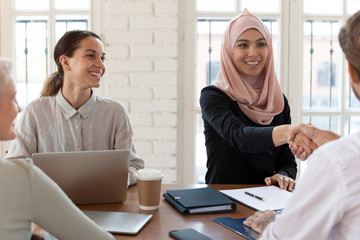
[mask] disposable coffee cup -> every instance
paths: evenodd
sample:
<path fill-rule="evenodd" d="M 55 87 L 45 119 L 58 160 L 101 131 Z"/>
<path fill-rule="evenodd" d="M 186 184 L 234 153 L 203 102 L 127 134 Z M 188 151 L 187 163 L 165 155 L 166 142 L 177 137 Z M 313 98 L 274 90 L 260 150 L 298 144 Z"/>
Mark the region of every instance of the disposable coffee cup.
<path fill-rule="evenodd" d="M 161 171 L 156 169 L 152 169 L 148 168 L 149 169 L 142 169 L 138 170 L 137 175 L 138 196 L 139 200 L 140 209 L 145 210 L 155 210 L 159 208 L 160 195 L 161 187 L 161 181 L 163 176 Z"/>

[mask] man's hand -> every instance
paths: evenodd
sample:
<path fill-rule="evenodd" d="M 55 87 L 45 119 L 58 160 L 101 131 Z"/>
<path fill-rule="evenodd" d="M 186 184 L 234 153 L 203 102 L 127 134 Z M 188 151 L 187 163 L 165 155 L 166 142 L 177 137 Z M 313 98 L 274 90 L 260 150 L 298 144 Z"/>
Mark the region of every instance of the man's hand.
<path fill-rule="evenodd" d="M 289 142 L 294 141 L 295 138 L 298 133 L 302 133 L 303 134 L 314 142 L 319 147 L 324 144 L 333 140 L 340 138 L 340 136 L 330 131 L 326 130 L 322 130 L 317 128 L 310 124 L 306 124 L 302 123 L 301 124 L 294 126 L 291 127 L 290 133 Z"/>
<path fill-rule="evenodd" d="M 300 123 L 302 124 L 291 126 L 289 139 L 288 140 L 289 145 L 292 152 L 298 158 L 302 160 L 306 160 L 309 155 L 318 147 L 326 143 L 336 139 L 340 138 L 340 136 L 330 131 L 324 130 L 319 129 L 310 124 Z"/>
<path fill-rule="evenodd" d="M 268 186 L 270 185 L 274 185 L 278 186 L 282 189 L 286 190 L 290 192 L 292 191 L 296 183 L 295 182 L 292 178 L 279 174 L 274 174 L 273 176 L 265 178 L 265 182 Z"/>
<path fill-rule="evenodd" d="M 259 211 L 257 212 L 253 215 L 249 217 L 244 221 L 244 225 L 249 227 L 261 234 L 266 227 L 270 222 L 274 221 L 275 217 L 278 214 L 273 211 L 269 210 L 264 210 L 266 211 Z"/>

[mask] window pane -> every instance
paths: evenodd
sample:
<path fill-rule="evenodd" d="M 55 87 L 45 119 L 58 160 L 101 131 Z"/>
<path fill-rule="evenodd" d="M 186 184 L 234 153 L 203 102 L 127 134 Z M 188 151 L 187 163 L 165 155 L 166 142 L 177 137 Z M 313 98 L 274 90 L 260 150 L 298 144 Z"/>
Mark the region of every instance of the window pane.
<path fill-rule="evenodd" d="M 197 38 L 197 80 L 196 99 L 199 99 L 201 90 L 204 87 L 211 84 L 215 81 L 216 77 L 220 68 L 220 54 L 221 44 L 223 39 L 223 35 L 226 27 L 230 19 L 213 19 L 211 20 L 207 19 L 203 21 L 198 21 L 197 28 L 198 33 Z M 198 106 L 200 104 L 196 101 Z"/>
<path fill-rule="evenodd" d="M 220 1 L 216 0 L 197 0 L 197 10 L 199 11 L 203 11 L 226 12 L 230 12 L 235 11 L 235 1 L 233 0 L 224 0 Z"/>
<path fill-rule="evenodd" d="M 358 116 L 348 116 L 346 117 L 345 126 L 345 135 L 349 135 L 359 131 L 360 129 L 360 117 Z"/>
<path fill-rule="evenodd" d="M 46 17 L 17 17 L 16 20 L 15 34 L 16 50 L 16 62 L 15 64 L 18 93 L 17 95 L 20 106 L 24 106 L 33 100 L 39 97 L 43 83 L 47 76 L 47 57 L 48 53 L 47 40 L 47 21 Z"/>
<path fill-rule="evenodd" d="M 57 16 L 56 19 L 56 27 L 55 25 L 56 33 L 56 41 L 58 41 L 63 34 L 68 31 L 73 30 L 87 30 L 88 28 L 88 16 L 70 15 L 65 15 L 63 16 Z"/>
<path fill-rule="evenodd" d="M 348 0 L 347 3 L 347 10 L 348 14 L 352 14 L 359 10 L 360 8 L 360 0 Z"/>
<path fill-rule="evenodd" d="M 308 21 L 304 23 L 304 39 L 303 80 L 303 89 L 302 96 L 304 108 L 320 109 L 329 108 L 339 108 L 340 87 L 338 81 L 339 77 L 340 57 L 341 50 L 338 44 L 337 35 L 339 30 L 339 26 L 338 22 L 318 22 Z"/>
<path fill-rule="evenodd" d="M 49 9 L 49 0 L 30 0 L 32 1 L 26 0 L 15 0 L 15 1 L 14 5 L 16 10 L 45 10 Z"/>
<path fill-rule="evenodd" d="M 260 12 L 272 12 L 270 13 L 278 12 L 280 11 L 279 6 L 279 0 L 256 0 L 258 1 L 250 0 L 242 0 L 241 7 L 242 10 L 246 8 L 251 12 L 253 13 Z"/>
<path fill-rule="evenodd" d="M 343 5 L 343 1 L 341 0 L 304 0 L 304 13 L 313 14 L 334 14 L 341 15 L 342 13 Z"/>
<path fill-rule="evenodd" d="M 74 10 L 79 9 L 89 9 L 90 7 L 90 1 L 88 0 L 75 0 L 77 1 L 71 0 L 55 0 L 55 8 L 58 9 L 70 9 Z"/>
<path fill-rule="evenodd" d="M 274 60 L 274 64 L 275 72 L 279 81 L 280 65 L 279 54 L 280 54 L 279 50 L 278 50 L 280 42 L 279 35 L 279 23 L 277 19 L 262 19 L 262 20 L 267 27 L 271 35 L 273 48 Z"/>
<path fill-rule="evenodd" d="M 306 123 L 310 123 L 316 127 L 321 129 L 328 130 L 335 132 L 339 134 L 340 134 L 340 129 L 339 124 L 340 122 L 339 117 L 335 116 L 314 116 L 304 115 L 303 118 L 303 122 Z"/>

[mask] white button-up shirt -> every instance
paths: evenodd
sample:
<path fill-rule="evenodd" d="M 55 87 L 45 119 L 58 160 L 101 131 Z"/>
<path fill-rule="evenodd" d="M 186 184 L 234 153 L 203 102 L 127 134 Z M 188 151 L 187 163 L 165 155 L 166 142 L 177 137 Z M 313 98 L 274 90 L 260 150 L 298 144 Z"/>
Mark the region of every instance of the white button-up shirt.
<path fill-rule="evenodd" d="M 314 153 L 308 158 L 309 163 L 305 172 L 297 184 L 293 195 L 283 213 L 277 216 L 274 222 L 270 223 L 264 231 L 260 239 L 289 239 L 293 240 L 314 239 L 342 240 L 359 239 L 360 233 L 360 132 L 328 143 L 314 151 Z"/>

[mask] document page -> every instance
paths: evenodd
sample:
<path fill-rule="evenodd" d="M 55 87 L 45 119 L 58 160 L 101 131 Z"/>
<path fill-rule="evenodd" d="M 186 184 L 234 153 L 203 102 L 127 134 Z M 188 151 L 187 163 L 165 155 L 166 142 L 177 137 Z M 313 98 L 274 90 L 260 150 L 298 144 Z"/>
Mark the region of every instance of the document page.
<path fill-rule="evenodd" d="M 219 190 L 223 193 L 235 201 L 239 202 L 249 207 L 259 211 L 268 210 L 279 210 L 285 208 L 289 200 L 293 193 L 283 190 L 278 187 L 272 185 L 272 186 L 257 187 L 226 190 Z"/>

